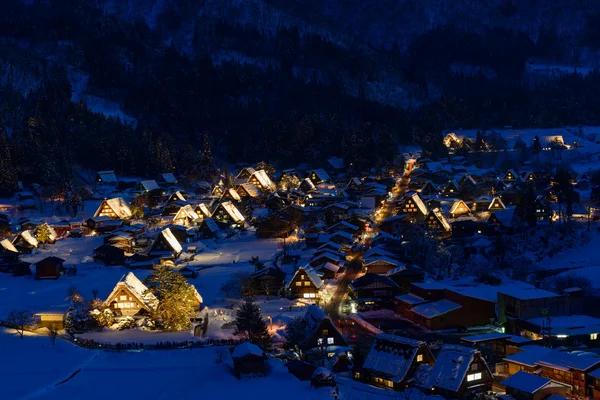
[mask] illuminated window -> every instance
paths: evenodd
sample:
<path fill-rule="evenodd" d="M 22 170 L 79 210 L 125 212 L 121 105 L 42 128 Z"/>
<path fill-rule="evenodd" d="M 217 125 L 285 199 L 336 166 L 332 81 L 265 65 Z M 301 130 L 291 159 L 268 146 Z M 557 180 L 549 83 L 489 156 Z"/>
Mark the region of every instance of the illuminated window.
<path fill-rule="evenodd" d="M 304 286 L 310 286 L 310 281 L 305 281 L 304 284 Z"/>
<path fill-rule="evenodd" d="M 302 286 L 302 282 L 299 282 L 299 281 L 294 284 L 297 286 Z"/>
<path fill-rule="evenodd" d="M 597 340 L 598 334 L 596 333 L 592 333 L 594 334 L 590 334 L 590 339 L 593 340 Z"/>
<path fill-rule="evenodd" d="M 120 298 L 118 299 L 123 301 L 127 300 L 127 296 L 125 295 L 121 295 L 118 297 Z"/>
<path fill-rule="evenodd" d="M 328 331 L 329 330 L 325 329 L 323 330 L 322 331 L 322 335 L 324 336 L 328 336 Z"/>
<path fill-rule="evenodd" d="M 303 296 L 303 298 L 316 298 L 316 294 L 314 293 L 304 293 Z"/>
<path fill-rule="evenodd" d="M 305 275 L 301 275 L 300 279 L 304 280 L 305 279 Z"/>
<path fill-rule="evenodd" d="M 355 372 L 354 376 L 356 379 L 360 379 L 361 376 L 359 372 Z"/>
<path fill-rule="evenodd" d="M 320 345 L 324 344 L 323 343 L 323 338 L 318 338 L 317 340 L 317 344 Z"/>
<path fill-rule="evenodd" d="M 471 374 L 467 375 L 467 381 L 469 382 L 482 379 L 482 373 L 473 373 L 475 374 Z"/>
<path fill-rule="evenodd" d="M 334 338 L 332 337 L 328 337 L 327 340 L 327 344 L 330 345 L 334 344 Z"/>
<path fill-rule="evenodd" d="M 417 357 L 417 362 L 422 362 L 423 360 L 423 356 L 422 354 L 418 354 Z"/>

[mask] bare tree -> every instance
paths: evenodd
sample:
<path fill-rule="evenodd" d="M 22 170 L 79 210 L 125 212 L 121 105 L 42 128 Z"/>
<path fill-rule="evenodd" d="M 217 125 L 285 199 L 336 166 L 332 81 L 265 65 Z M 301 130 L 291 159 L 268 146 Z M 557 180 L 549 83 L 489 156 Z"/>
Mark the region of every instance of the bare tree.
<path fill-rule="evenodd" d="M 26 310 L 15 310 L 10 312 L 7 321 L 17 332 L 20 336 L 20 338 L 23 338 L 25 329 L 29 326 L 33 324 L 33 314 Z"/>

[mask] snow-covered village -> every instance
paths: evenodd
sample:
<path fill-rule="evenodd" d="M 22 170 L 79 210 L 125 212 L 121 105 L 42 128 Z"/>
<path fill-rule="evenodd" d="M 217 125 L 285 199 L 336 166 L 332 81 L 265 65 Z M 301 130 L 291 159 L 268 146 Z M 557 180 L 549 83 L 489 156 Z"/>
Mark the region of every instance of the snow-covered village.
<path fill-rule="evenodd" d="M 268 162 L 217 169 L 212 180 L 190 180 L 170 171 L 154 176 L 122 176 L 110 170 L 80 172 L 69 192 L 50 192 L 43 182 L 19 183 L 15 195 L 0 199 L 0 345 L 2 398 L 176 398 L 193 394 L 225 399 L 261 399 L 279 393 L 291 399 L 566 399 L 600 398 L 600 309 L 600 266 L 596 260 L 600 243 L 600 144 L 595 142 L 598 127 L 440 132 L 439 141 L 447 150 L 447 157 L 434 161 L 418 147 L 400 147 L 393 166 L 359 173 L 341 157 L 331 157 L 318 164 L 276 171 Z M 203 156 L 211 157 L 208 142 Z"/>

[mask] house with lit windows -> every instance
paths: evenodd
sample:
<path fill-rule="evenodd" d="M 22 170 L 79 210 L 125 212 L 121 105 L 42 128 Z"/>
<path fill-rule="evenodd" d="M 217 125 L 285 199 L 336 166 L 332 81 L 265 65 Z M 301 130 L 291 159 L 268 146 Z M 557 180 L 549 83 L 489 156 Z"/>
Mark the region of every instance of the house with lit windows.
<path fill-rule="evenodd" d="M 415 220 L 422 220 L 426 216 L 428 211 L 427 207 L 423 201 L 420 197 L 418 193 L 414 192 L 406 195 L 405 199 L 400 205 L 399 209 L 399 213 L 405 214 L 409 214 Z"/>
<path fill-rule="evenodd" d="M 234 204 L 228 201 L 218 204 L 212 214 L 212 218 L 216 221 L 223 224 L 227 224 L 233 226 L 244 226 L 245 218 Z"/>
<path fill-rule="evenodd" d="M 305 360 L 309 362 L 322 360 L 324 358 L 332 358 L 342 353 L 348 353 L 352 350 L 344 337 L 336 327 L 326 313 L 316 305 L 310 305 L 304 317 L 307 326 L 305 339 L 300 345 Z"/>
<path fill-rule="evenodd" d="M 151 293 L 147 291 L 148 289 L 131 271 L 119 281 L 105 301 L 105 305 L 112 310 L 124 317 L 131 316 L 142 316 L 154 312 L 158 306 L 158 299 Z"/>
<path fill-rule="evenodd" d="M 377 386 L 389 388 L 396 390 L 402 390 L 406 388 L 413 379 L 415 373 L 421 366 L 425 365 L 430 366 L 434 365 L 435 359 L 428 346 L 425 342 L 389 334 L 382 333 L 377 335 L 365 359 L 363 366 L 354 370 L 353 379 L 361 381 Z"/>
<path fill-rule="evenodd" d="M 181 245 L 169 227 L 160 232 L 156 239 L 151 246 L 148 251 L 148 255 L 151 256 L 165 258 L 177 258 L 182 253 L 183 249 Z"/>
<path fill-rule="evenodd" d="M 488 366 L 481 353 L 476 349 L 463 346 L 446 344 L 442 346 L 440 351 L 437 356 L 433 367 L 421 367 L 417 374 L 417 380 L 422 388 L 447 398 L 467 398 L 479 393 L 483 393 L 491 389 L 493 381 L 493 376 Z"/>
<path fill-rule="evenodd" d="M 442 232 L 451 232 L 451 226 L 446 218 L 440 209 L 441 208 L 435 208 L 430 210 L 426 217 L 426 221 L 428 228 L 434 230 Z"/>
<path fill-rule="evenodd" d="M 93 216 L 96 217 L 109 217 L 112 219 L 126 219 L 131 218 L 132 214 L 131 210 L 129 206 L 126 201 L 122 198 L 104 199 Z"/>
<path fill-rule="evenodd" d="M 320 298 L 320 292 L 325 284 L 314 269 L 310 267 L 300 267 L 286 285 L 286 290 L 291 298 L 318 299 Z"/>

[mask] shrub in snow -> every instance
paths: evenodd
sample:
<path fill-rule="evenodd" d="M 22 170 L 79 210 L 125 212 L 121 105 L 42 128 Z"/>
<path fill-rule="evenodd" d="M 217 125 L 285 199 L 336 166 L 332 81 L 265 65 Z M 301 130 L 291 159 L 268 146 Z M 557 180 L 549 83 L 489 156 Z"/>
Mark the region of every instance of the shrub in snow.
<path fill-rule="evenodd" d="M 322 367 L 318 367 L 313 373 L 311 381 L 311 386 L 316 388 L 329 386 L 330 387 L 335 387 L 336 383 L 335 378 L 331 371 Z"/>
<path fill-rule="evenodd" d="M 148 330 L 152 330 L 156 329 L 156 325 L 154 320 L 148 317 L 144 317 L 142 318 L 141 318 L 136 321 L 136 325 L 141 328 Z"/>
<path fill-rule="evenodd" d="M 127 316 L 119 321 L 117 325 L 117 329 L 120 330 L 125 330 L 132 329 L 136 327 L 137 327 L 136 321 L 130 316 Z"/>
<path fill-rule="evenodd" d="M 89 330 L 96 327 L 96 321 L 91 317 L 89 312 L 85 309 L 77 308 L 79 309 L 74 309 L 68 312 L 65 319 L 65 328 L 66 332 L 72 335 L 76 333 L 81 333 Z"/>

